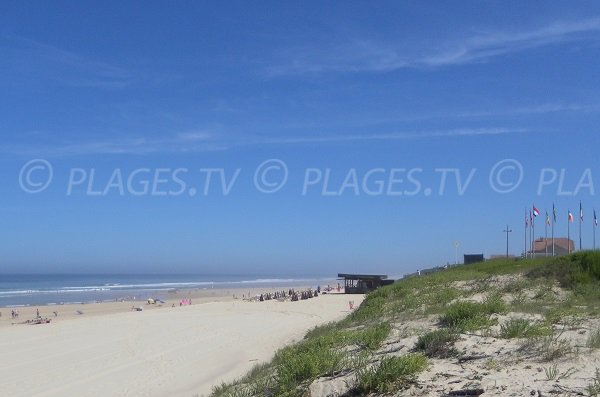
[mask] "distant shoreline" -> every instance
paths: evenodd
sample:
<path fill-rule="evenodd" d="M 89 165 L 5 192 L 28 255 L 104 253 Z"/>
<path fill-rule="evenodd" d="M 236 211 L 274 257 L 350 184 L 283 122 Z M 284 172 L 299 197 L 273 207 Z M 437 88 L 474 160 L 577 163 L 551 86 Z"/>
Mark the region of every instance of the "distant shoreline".
<path fill-rule="evenodd" d="M 72 304 L 86 304 L 139 301 L 149 298 L 157 298 L 164 301 L 171 299 L 173 295 L 193 293 L 198 296 L 213 295 L 210 291 L 217 291 L 221 294 L 228 295 L 221 291 L 238 291 L 260 289 L 287 288 L 300 285 L 315 287 L 319 285 L 336 285 L 337 280 L 330 278 L 318 278 L 310 277 L 293 279 L 287 278 L 230 279 L 215 277 L 217 281 L 203 280 L 201 276 L 172 276 L 165 281 L 162 276 L 151 275 L 139 276 L 84 276 L 80 279 L 75 279 L 70 275 L 62 279 L 52 274 L 52 280 L 46 280 L 41 276 L 33 275 L 31 279 L 20 279 L 15 275 L 12 279 L 0 278 L 0 308 L 15 308 L 35 306 L 62 306 Z"/>

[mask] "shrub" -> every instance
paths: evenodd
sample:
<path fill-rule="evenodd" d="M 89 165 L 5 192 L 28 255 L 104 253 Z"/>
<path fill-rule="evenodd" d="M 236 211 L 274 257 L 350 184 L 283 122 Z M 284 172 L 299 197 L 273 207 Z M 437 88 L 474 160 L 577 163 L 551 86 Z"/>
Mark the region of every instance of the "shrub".
<path fill-rule="evenodd" d="M 505 310 L 505 306 L 500 298 L 494 297 L 483 303 L 471 302 L 458 302 L 453 304 L 448 307 L 445 313 L 441 318 L 441 322 L 446 326 L 460 330 L 474 330 L 492 324 L 489 320 L 489 315 L 496 313 L 500 313 Z"/>
<path fill-rule="evenodd" d="M 548 335 L 551 331 L 547 328 L 539 324 L 532 323 L 525 319 L 512 319 L 501 325 L 499 337 L 504 338 L 518 338 L 539 336 Z"/>
<path fill-rule="evenodd" d="M 600 347 L 600 328 L 596 328 L 596 329 L 592 331 L 588 337 L 586 344 L 587 347 L 596 349 Z"/>
<path fill-rule="evenodd" d="M 363 330 L 357 331 L 351 331 L 348 339 L 353 342 L 362 347 L 372 350 L 377 350 L 389 335 L 392 328 L 390 324 L 386 322 L 384 322 L 367 328 Z"/>
<path fill-rule="evenodd" d="M 305 341 L 293 346 L 287 347 L 277 352 L 274 358 L 274 362 L 277 369 L 277 381 L 279 391 L 284 394 L 295 389 L 298 385 L 307 380 L 311 380 L 321 376 L 331 376 L 342 370 L 348 361 L 348 353 L 342 350 L 330 348 L 331 339 L 318 338 L 315 340 Z"/>
<path fill-rule="evenodd" d="M 552 335 L 541 337 L 525 339 L 518 351 L 529 353 L 540 358 L 543 361 L 550 362 L 563 357 L 574 352 L 574 350 L 567 339 L 560 339 L 560 334 L 556 336 Z"/>
<path fill-rule="evenodd" d="M 456 355 L 457 353 L 453 346 L 454 342 L 458 339 L 458 335 L 450 329 L 440 329 L 425 334 L 419 337 L 416 344 L 415 349 L 424 353 L 428 357 L 447 358 Z"/>
<path fill-rule="evenodd" d="M 394 356 L 388 356 L 383 358 L 378 365 L 363 368 L 357 371 L 357 392 L 363 395 L 373 392 L 384 393 L 388 393 L 396 391 L 405 387 L 414 380 L 414 376 L 418 373 L 424 370 L 427 366 L 427 358 L 421 354 L 409 354 L 400 357 Z"/>
<path fill-rule="evenodd" d="M 350 322 L 357 323 L 362 323 L 376 321 L 380 320 L 384 313 L 385 306 L 387 301 L 385 297 L 378 295 L 372 294 L 374 295 L 368 295 L 356 311 L 352 312 L 352 313 L 348 318 Z"/>

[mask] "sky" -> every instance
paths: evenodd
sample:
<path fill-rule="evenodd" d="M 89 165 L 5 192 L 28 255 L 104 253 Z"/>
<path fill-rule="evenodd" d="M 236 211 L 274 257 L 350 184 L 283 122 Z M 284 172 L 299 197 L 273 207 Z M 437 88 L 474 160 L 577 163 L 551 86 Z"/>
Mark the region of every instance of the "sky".
<path fill-rule="evenodd" d="M 597 156 L 600 113 L 600 4 L 593 2 L 477 2 L 294 2 L 33 2 L 0 3 L 0 174 L 0 273 L 176 273 L 334 276 L 338 272 L 401 274 L 448 263 L 465 253 L 504 254 L 508 224 L 510 254 L 520 255 L 525 245 L 524 215 L 535 205 L 542 212 L 536 221 L 536 237 L 543 236 L 545 211 L 557 208 L 556 236 L 567 236 L 567 210 L 578 216 L 580 201 L 583 207 L 582 248 L 593 248 L 593 210 L 599 208 L 600 170 Z M 569 229 L 578 246 L 578 222 Z"/>

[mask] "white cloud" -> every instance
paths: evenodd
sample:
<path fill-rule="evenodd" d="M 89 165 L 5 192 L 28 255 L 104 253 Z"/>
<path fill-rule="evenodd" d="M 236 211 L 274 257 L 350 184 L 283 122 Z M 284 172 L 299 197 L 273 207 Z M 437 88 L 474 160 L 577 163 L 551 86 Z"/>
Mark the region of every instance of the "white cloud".
<path fill-rule="evenodd" d="M 510 31 L 498 31 L 478 34 L 443 43 L 421 43 L 417 49 L 406 40 L 398 45 L 387 42 L 377 42 L 360 39 L 322 45 L 314 44 L 304 47 L 288 49 L 279 54 L 278 61 L 266 68 L 268 75 L 280 75 L 322 72 L 385 72 L 405 68 L 428 68 L 482 62 L 492 58 L 536 48 L 592 38 L 597 38 L 600 33 L 600 18 L 592 18 L 584 20 L 556 22 L 530 30 Z"/>
<path fill-rule="evenodd" d="M 4 72 L 0 82 L 7 84 L 28 84 L 38 81 L 51 82 L 69 86 L 101 88 L 121 88 L 129 85 L 133 78 L 133 74 L 123 68 L 50 45 L 34 40 L 23 37 L 0 35 L 0 56 L 3 60 Z"/>
<path fill-rule="evenodd" d="M 524 129 L 498 128 L 479 128 L 477 129 L 456 129 L 446 130 L 424 131 L 418 132 L 414 131 L 387 133 L 365 134 L 332 135 L 312 136 L 301 136 L 285 138 L 281 138 L 265 139 L 254 142 L 256 144 L 284 144 L 307 143 L 329 143 L 342 142 L 365 141 L 385 141 L 406 140 L 423 139 L 445 137 L 458 137 L 473 136 L 510 134 L 528 132 Z"/>
<path fill-rule="evenodd" d="M 63 144 L 59 143 L 42 145 L 17 143 L 13 144 L 4 144 L 0 146 L 0 152 L 23 155 L 62 156 L 105 155 L 144 155 L 174 153 L 190 153 L 227 150 L 234 147 L 261 145 L 282 145 L 332 143 L 369 141 L 390 141 L 444 138 L 512 134 L 528 132 L 524 129 L 508 128 L 466 128 L 446 130 L 394 132 L 390 133 L 319 135 L 298 135 L 281 138 L 275 137 L 248 136 L 236 138 L 228 137 L 220 137 L 207 133 L 182 133 L 163 138 L 135 138 L 119 140 L 94 141 Z"/>

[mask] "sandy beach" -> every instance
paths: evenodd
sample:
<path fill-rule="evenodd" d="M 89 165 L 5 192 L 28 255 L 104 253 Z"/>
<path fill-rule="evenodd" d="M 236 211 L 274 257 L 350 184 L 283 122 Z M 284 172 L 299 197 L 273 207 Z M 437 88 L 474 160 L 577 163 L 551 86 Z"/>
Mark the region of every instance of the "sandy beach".
<path fill-rule="evenodd" d="M 209 394 L 213 385 L 242 376 L 255 364 L 270 359 L 277 349 L 302 337 L 307 330 L 317 325 L 342 318 L 349 313 L 347 294 L 330 294 L 299 302 L 249 302 L 213 292 L 211 296 L 197 296 L 192 306 L 172 307 L 175 300 L 166 302 L 162 307 L 137 302 L 145 311 L 137 312 L 131 310 L 132 302 L 119 302 L 81 305 L 40 307 L 40 315 L 53 318 L 51 323 L 41 325 L 13 324 L 9 309 L 3 308 L 0 323 L 0 351 L 3 358 L 0 364 L 0 395 L 16 396 L 200 396 Z M 31 318 L 36 308 L 21 308 L 19 322 Z M 362 300 L 362 296 L 351 296 L 357 306 Z M 59 316 L 54 318 L 51 312 L 59 309 Z M 82 315 L 75 314 L 77 309 L 83 311 Z"/>

